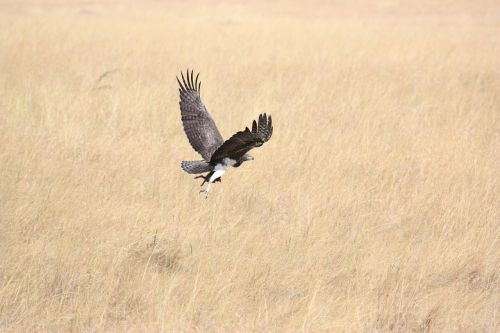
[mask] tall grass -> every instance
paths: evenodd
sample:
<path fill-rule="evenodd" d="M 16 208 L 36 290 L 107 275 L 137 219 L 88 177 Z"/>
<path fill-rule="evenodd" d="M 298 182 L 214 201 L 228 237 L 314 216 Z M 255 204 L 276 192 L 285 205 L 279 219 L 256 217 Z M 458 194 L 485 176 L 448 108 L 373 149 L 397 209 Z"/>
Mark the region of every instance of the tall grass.
<path fill-rule="evenodd" d="M 494 2 L 370 1 L 324 3 L 166 2 L 25 2 L 0 3 L 0 331 L 126 331 L 281 332 L 286 331 L 335 332 L 463 332 L 500 331 L 500 234 L 498 173 L 500 85 L 500 6 Z M 273 115 L 274 138 L 253 153 L 257 159 L 227 173 L 213 188 L 208 200 L 198 195 L 200 183 L 180 170 L 180 160 L 198 158 L 184 135 L 180 121 L 176 75 L 189 67 L 201 72 L 203 100 L 225 137 L 249 125 L 262 111 Z"/>

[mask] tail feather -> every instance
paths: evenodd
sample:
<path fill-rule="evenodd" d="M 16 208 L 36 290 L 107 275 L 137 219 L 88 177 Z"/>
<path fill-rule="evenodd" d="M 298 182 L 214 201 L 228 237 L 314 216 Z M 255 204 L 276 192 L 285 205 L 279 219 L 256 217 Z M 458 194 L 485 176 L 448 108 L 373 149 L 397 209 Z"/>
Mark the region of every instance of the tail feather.
<path fill-rule="evenodd" d="M 190 174 L 198 174 L 207 172 L 212 171 L 212 168 L 210 164 L 204 160 L 200 160 L 196 161 L 182 161 L 181 166 L 182 169 L 186 172 Z"/>

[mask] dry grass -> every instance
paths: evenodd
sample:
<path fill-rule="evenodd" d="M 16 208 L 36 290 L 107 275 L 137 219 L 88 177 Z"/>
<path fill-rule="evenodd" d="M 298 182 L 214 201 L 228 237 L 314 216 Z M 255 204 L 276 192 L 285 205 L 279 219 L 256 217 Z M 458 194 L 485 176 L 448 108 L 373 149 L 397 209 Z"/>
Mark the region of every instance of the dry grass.
<path fill-rule="evenodd" d="M 388 1 L 297 3 L 167 3 L 154 1 L 140 6 L 130 2 L 0 2 L 0 331 L 126 331 L 281 332 L 285 331 L 338 332 L 492 332 L 500 330 L 500 227 L 499 208 L 500 6 L 497 2 L 447 1 L 442 2 Z M 248 125 L 261 112 L 272 113 L 275 126 L 273 140 L 253 153 L 256 160 L 228 173 L 206 201 L 198 195 L 199 183 L 180 170 L 180 160 L 195 158 L 180 125 L 176 74 L 188 66 L 202 72 L 202 97 L 225 137 Z"/>

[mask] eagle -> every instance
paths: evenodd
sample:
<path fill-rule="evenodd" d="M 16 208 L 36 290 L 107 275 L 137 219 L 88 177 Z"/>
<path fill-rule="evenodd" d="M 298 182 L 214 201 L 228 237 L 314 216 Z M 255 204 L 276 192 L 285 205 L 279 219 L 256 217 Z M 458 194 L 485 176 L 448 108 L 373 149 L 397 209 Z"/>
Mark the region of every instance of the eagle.
<path fill-rule="evenodd" d="M 179 86 L 181 119 L 185 133 L 193 149 L 202 156 L 203 160 L 181 161 L 181 169 L 190 174 L 208 174 L 195 177 L 204 179 L 201 186 L 208 183 L 205 189 L 200 191 L 207 199 L 211 184 L 217 181 L 221 182 L 221 178 L 230 167 L 238 167 L 247 161 L 255 159 L 247 153 L 252 149 L 261 146 L 271 138 L 273 132 L 272 119 L 270 115 L 260 114 L 257 121 L 253 121 L 251 130 L 247 127 L 231 136 L 228 140 L 224 140 L 202 101 L 200 96 L 201 82 L 198 82 L 199 72 L 194 79 L 194 73 L 188 69 L 185 76 L 181 71 L 182 82 L 176 77 Z"/>

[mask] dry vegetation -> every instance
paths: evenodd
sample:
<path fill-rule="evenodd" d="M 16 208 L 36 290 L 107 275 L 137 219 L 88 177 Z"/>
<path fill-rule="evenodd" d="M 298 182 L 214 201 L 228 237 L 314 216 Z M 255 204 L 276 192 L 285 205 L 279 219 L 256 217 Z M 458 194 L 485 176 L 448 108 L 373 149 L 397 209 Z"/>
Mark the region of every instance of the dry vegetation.
<path fill-rule="evenodd" d="M 326 3 L 259 3 L 153 2 L 136 5 L 132 2 L 0 2 L 0 331 L 126 331 L 281 332 L 285 331 L 336 332 L 492 332 L 500 330 L 499 114 L 500 94 L 500 5 L 492 1 L 397 2 L 388 0 Z M 198 195 L 199 183 L 180 170 L 180 160 L 196 158 L 181 128 L 175 74 L 188 67 L 201 71 L 203 99 L 225 137 L 246 126 L 261 112 L 272 113 L 275 126 L 273 140 L 253 153 L 257 159 L 229 172 L 206 200 Z"/>

